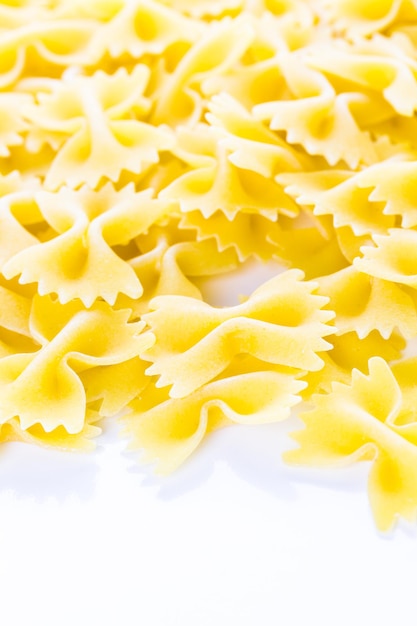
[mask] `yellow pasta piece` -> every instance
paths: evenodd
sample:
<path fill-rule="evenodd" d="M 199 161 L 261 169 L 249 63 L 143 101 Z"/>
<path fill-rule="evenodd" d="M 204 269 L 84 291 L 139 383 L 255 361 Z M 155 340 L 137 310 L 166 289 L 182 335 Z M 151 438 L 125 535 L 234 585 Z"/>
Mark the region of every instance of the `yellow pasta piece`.
<path fill-rule="evenodd" d="M 401 20 L 408 17 L 408 19 L 415 19 L 416 15 L 416 11 L 412 3 L 407 0 L 339 0 L 335 2 L 332 0 L 325 0 L 324 4 L 335 21 L 338 27 L 346 30 L 350 33 L 358 35 L 367 35 L 386 28 L 397 19 Z"/>
<path fill-rule="evenodd" d="M 39 93 L 39 103 L 27 107 L 25 114 L 28 120 L 45 131 L 59 132 L 66 134 L 66 139 L 50 166 L 45 179 L 45 186 L 53 190 L 64 184 L 77 187 L 84 183 L 96 188 L 103 177 L 117 182 L 122 169 L 137 173 L 141 172 L 146 164 L 155 163 L 159 160 L 158 152 L 173 145 L 173 137 L 167 128 L 159 128 L 139 120 L 126 118 L 127 113 L 144 112 L 148 109 L 148 103 L 143 94 L 149 75 L 148 69 L 139 64 L 129 76 L 123 68 L 111 76 L 99 71 L 93 77 L 77 76 L 53 84 L 51 93 Z"/>
<path fill-rule="evenodd" d="M 373 239 L 376 245 L 374 246 L 363 246 L 361 249 L 363 256 L 355 259 L 354 263 L 357 269 L 372 276 L 417 288 L 417 252 L 416 248 L 417 236 L 417 231 L 411 229 L 391 228 L 388 235 L 374 235 Z"/>
<path fill-rule="evenodd" d="M 309 65 L 327 74 L 334 75 L 351 83 L 355 83 L 366 89 L 374 90 L 382 93 L 384 97 L 398 114 L 411 117 L 417 106 L 417 83 L 415 75 L 404 59 L 374 54 L 372 50 L 366 49 L 362 51 L 358 45 L 351 50 L 346 46 L 338 50 L 333 45 L 311 55 L 308 61 Z M 387 53 L 391 52 L 388 48 Z"/>
<path fill-rule="evenodd" d="M 134 357 L 113 365 L 103 366 L 97 366 L 80 373 L 80 377 L 86 392 L 86 401 L 91 402 L 100 401 L 99 412 L 99 416 L 107 417 L 117 415 L 148 386 L 149 380 L 144 373 L 147 365 L 138 357 Z"/>
<path fill-rule="evenodd" d="M 251 355 L 265 362 L 302 370 L 320 370 L 324 362 L 317 353 L 327 350 L 330 345 L 322 338 L 334 331 L 325 323 L 334 317 L 333 312 L 322 310 L 328 298 L 311 294 L 316 284 L 302 282 L 303 272 L 290 270 L 269 281 L 259 288 L 243 303 L 234 307 L 216 309 L 201 301 L 179 296 L 160 296 L 149 303 L 152 311 L 143 317 L 156 337 L 156 344 L 144 354 L 143 358 L 152 362 L 146 373 L 159 376 L 158 386 L 172 385 L 170 392 L 171 397 L 184 397 L 219 374 L 232 360 L 235 355 L 243 353 Z M 172 334 L 172 326 L 176 327 L 176 334 Z"/>
<path fill-rule="evenodd" d="M 268 238 L 276 247 L 273 254 L 280 262 L 287 266 L 301 269 L 308 280 L 331 274 L 346 267 L 347 261 L 341 250 L 335 232 L 321 232 L 318 228 L 310 227 L 279 228 L 279 223 L 278 227 L 268 234 Z"/>
<path fill-rule="evenodd" d="M 164 474 L 182 464 L 210 431 L 233 423 L 258 424 L 284 420 L 298 402 L 316 403 L 312 411 L 301 413 L 307 429 L 295 435 L 302 447 L 287 454 L 293 462 L 322 465 L 341 464 L 358 459 L 371 459 L 370 496 L 379 528 L 389 528 L 397 515 L 414 518 L 417 505 L 416 337 L 417 333 L 417 215 L 415 204 L 417 111 L 417 6 L 415 0 L 8 0 L 0 4 L 0 442 L 19 441 L 71 450 L 91 450 L 101 419 L 122 415 L 132 446 Z M 284 271 L 233 306 L 212 307 L 204 281 L 252 261 L 282 264 Z"/>
<path fill-rule="evenodd" d="M 35 242 L 28 248 L 13 256 L 3 268 L 3 274 L 8 278 L 20 275 L 20 283 L 37 282 L 39 294 L 57 293 L 61 302 L 65 303 L 79 297 L 85 305 L 90 306 L 99 296 L 113 305 L 119 292 L 137 299 L 142 293 L 141 284 L 132 267 L 112 250 L 112 246 L 126 243 L 148 229 L 151 224 L 171 211 L 170 203 L 151 199 L 151 192 L 136 193 L 132 184 L 117 193 L 112 185 L 108 184 L 96 192 L 84 187 L 79 191 L 73 191 L 63 187 L 56 193 L 41 192 L 36 196 L 41 211 L 45 219 L 59 235 L 44 243 Z"/>
<path fill-rule="evenodd" d="M 266 370 L 252 371 L 251 361 L 232 365 L 224 377 L 205 384 L 182 398 L 170 398 L 166 392 L 157 390 L 151 382 L 138 399 L 131 404 L 132 412 L 122 419 L 126 424 L 125 432 L 132 437 L 130 449 L 144 448 L 143 462 L 157 462 L 157 472 L 164 474 L 168 474 L 177 468 L 198 446 L 205 435 L 220 427 L 235 423 L 246 424 L 260 424 L 284 420 L 290 413 L 290 408 L 300 401 L 298 394 L 306 384 L 285 372 Z"/>
<path fill-rule="evenodd" d="M 206 219 L 218 210 L 222 211 L 230 221 L 241 211 L 259 214 L 268 218 L 274 217 L 279 213 L 294 216 L 298 214 L 298 207 L 284 192 L 280 185 L 254 171 L 239 168 L 232 163 L 226 150 L 219 144 L 217 154 L 210 165 L 193 170 L 184 174 L 159 193 L 159 197 L 163 199 L 174 200 L 178 202 L 182 212 L 194 211 L 198 209 Z"/>
<path fill-rule="evenodd" d="M 347 332 L 343 334 L 335 334 L 328 338 L 332 346 L 329 351 L 323 354 L 324 367 L 316 372 L 310 372 L 304 377 L 309 386 L 303 392 L 304 399 L 310 399 L 312 394 L 325 391 L 329 393 L 333 382 L 341 382 L 348 384 L 351 378 L 351 373 L 354 368 L 365 370 L 370 358 L 379 357 L 390 363 L 400 359 L 406 343 L 402 336 L 395 331 L 387 338 L 383 338 L 379 331 L 373 330 L 366 337 L 360 338 L 356 331 Z"/>
<path fill-rule="evenodd" d="M 151 249 L 130 260 L 129 263 L 137 275 L 144 289 L 143 296 L 139 299 L 133 299 L 120 295 L 116 302 L 116 308 L 130 308 L 132 312 L 132 318 L 136 318 L 149 311 L 149 303 L 152 298 L 161 295 L 182 295 L 199 299 L 203 299 L 200 290 L 195 281 L 202 278 L 234 269 L 238 263 L 237 254 L 233 249 L 219 252 L 215 240 L 209 240 L 200 242 L 188 241 L 170 241 L 166 234 L 159 236 Z"/>
<path fill-rule="evenodd" d="M 190 120 L 198 121 L 201 110 L 198 93 L 192 86 L 200 83 L 211 75 L 224 72 L 241 57 L 253 39 L 254 33 L 250 21 L 244 16 L 232 20 L 224 20 L 218 23 L 213 23 L 201 39 L 183 57 L 173 73 L 166 80 L 157 97 L 157 103 L 153 117 L 154 124 L 168 121 L 172 126 Z"/>
<path fill-rule="evenodd" d="M 97 54 L 93 51 L 91 41 L 94 30 L 94 23 L 79 19 L 55 20 L 41 9 L 43 15 L 36 15 L 37 11 L 28 11 L 26 17 L 20 20 L 15 18 L 19 11 L 13 11 L 15 19 L 11 18 L 11 13 L 3 20 L 5 8 L 0 10 L 1 25 L 0 29 L 0 48 L 2 59 L 0 63 L 0 86 L 7 87 L 11 85 L 27 70 L 33 70 L 33 74 L 60 74 L 66 65 L 78 65 L 89 64 L 98 60 Z M 56 66 L 59 68 L 57 73 Z"/>
<path fill-rule="evenodd" d="M 244 0 L 200 0 L 198 3 L 193 0 L 159 0 L 168 6 L 171 6 L 177 10 L 189 15 L 200 18 L 205 17 L 219 17 L 224 13 L 243 8 Z"/>
<path fill-rule="evenodd" d="M 49 432 L 45 431 L 39 423 L 25 429 L 21 428 L 18 418 L 13 418 L 7 422 L 0 425 L 0 443 L 12 441 L 17 441 L 39 445 L 45 447 L 57 448 L 68 451 L 84 452 L 94 450 L 95 444 L 92 440 L 101 434 L 101 428 L 94 424 L 100 417 L 93 411 L 87 409 L 85 424 L 80 433 L 69 434 L 62 425 Z"/>
<path fill-rule="evenodd" d="M 322 198 L 325 192 L 337 187 L 353 176 L 351 170 L 334 169 L 316 170 L 306 172 L 284 173 L 278 174 L 277 179 L 283 186 L 286 192 L 292 197 L 301 205 L 316 205 Z"/>
<path fill-rule="evenodd" d="M 23 133 L 29 127 L 22 118 L 20 112 L 21 108 L 27 105 L 32 99 L 24 94 L 0 93 L 0 157 L 7 157 L 10 153 L 9 147 L 22 144 L 24 140 Z"/>
<path fill-rule="evenodd" d="M 315 409 L 300 415 L 307 429 L 292 434 L 301 447 L 285 452 L 285 459 L 292 463 L 319 466 L 339 466 L 360 460 L 372 460 L 372 465 L 369 476 L 369 495 L 377 525 L 383 530 L 390 529 L 398 515 L 415 520 L 417 505 L 416 486 L 417 476 L 417 448 L 415 444 L 415 429 L 396 425 L 397 419 L 401 420 L 402 396 L 400 387 L 393 373 L 383 359 L 376 357 L 369 360 L 369 374 L 363 374 L 358 369 L 353 370 L 351 384 L 334 383 L 332 390 L 329 394 L 315 396 Z"/>
<path fill-rule="evenodd" d="M 31 305 L 30 297 L 17 292 L 11 285 L 6 286 L 0 286 L 0 358 L 22 352 L 30 353 L 35 351 L 39 348 L 39 344 L 32 336 L 30 329 L 29 321 Z"/>
<path fill-rule="evenodd" d="M 355 236 L 360 237 L 368 234 L 381 233 L 385 234 L 389 229 L 395 226 L 395 216 L 384 214 L 384 203 L 369 201 L 370 189 L 359 187 L 355 176 L 322 194 L 314 209 L 315 215 L 332 215 L 335 228 L 349 227 Z"/>
<path fill-rule="evenodd" d="M 77 19 L 55 20 L 50 20 L 48 16 L 44 21 L 25 29 L 20 38 L 20 45 L 26 45 L 26 64 L 30 69 L 33 52 L 41 59 L 52 65 L 62 66 L 81 65 L 89 65 L 98 60 L 98 52 L 94 48 L 92 39 L 95 25 L 91 21 Z"/>
<path fill-rule="evenodd" d="M 38 239 L 28 230 L 31 226 L 43 221 L 42 215 L 35 201 L 34 196 L 36 192 L 36 184 L 30 189 L 7 193 L 0 199 L 0 268 L 15 254 L 37 243 Z"/>
<path fill-rule="evenodd" d="M 195 229 L 199 240 L 207 241 L 214 239 L 220 251 L 235 252 L 239 260 L 243 261 L 252 256 L 267 261 L 278 251 L 278 247 L 274 242 L 274 236 L 279 226 L 277 222 L 261 215 L 241 211 L 231 220 L 226 217 L 222 211 L 218 211 L 208 218 L 204 218 L 203 214 L 199 211 L 191 211 L 183 215 L 181 222 L 182 227 Z"/>
<path fill-rule="evenodd" d="M 210 124 L 224 131 L 225 139 L 221 142 L 230 153 L 229 158 L 230 162 L 240 168 L 253 171 L 266 178 L 271 177 L 286 170 L 298 170 L 306 163 L 304 158 L 278 136 L 265 127 L 262 123 L 254 119 L 241 104 L 227 94 L 222 94 L 212 98 L 209 107 L 210 113 L 205 116 Z"/>
<path fill-rule="evenodd" d="M 206 97 L 217 95 L 227 94 L 236 100 L 249 111 L 258 104 L 279 99 L 287 94 L 286 83 L 272 46 L 272 53 L 265 59 L 257 60 L 250 64 L 242 64 L 233 65 L 221 74 L 214 74 L 207 77 L 201 82 L 201 90 Z"/>
<path fill-rule="evenodd" d="M 417 175 L 417 165 L 415 161 L 407 162 L 384 162 L 373 166 L 363 171 L 356 177 L 357 183 L 360 187 L 373 189 L 369 196 L 369 200 L 373 202 L 384 202 L 383 214 L 389 216 L 401 216 L 401 225 L 405 228 L 411 228 L 417 226 L 417 212 L 414 201 L 414 191 L 415 179 Z"/>
<path fill-rule="evenodd" d="M 112 57 L 117 57 L 127 52 L 133 57 L 138 58 L 146 54 L 160 55 L 173 43 L 182 42 L 192 44 L 204 33 L 205 28 L 202 22 L 185 17 L 153 0 L 138 0 L 132 2 L 125 1 L 120 3 L 120 9 L 106 23 L 101 29 L 97 30 L 92 43 L 100 52 L 102 57 L 107 50 Z M 100 3 L 104 6 L 105 2 Z"/>
<path fill-rule="evenodd" d="M 417 335 L 417 313 L 412 299 L 397 285 L 389 281 L 378 279 L 357 271 L 352 265 L 334 274 L 318 279 L 319 287 L 318 292 L 330 297 L 329 307 L 337 313 L 334 321 L 338 335 L 355 331 L 361 340 L 376 329 L 384 339 L 388 339 L 397 328 L 407 340 Z"/>
<path fill-rule="evenodd" d="M 77 371 L 96 365 L 112 365 L 132 358 L 148 348 L 153 343 L 153 337 L 149 333 L 140 335 L 144 327 L 143 323 L 127 323 L 129 312 L 123 311 L 112 311 L 108 305 L 99 302 L 91 309 L 78 311 L 49 342 L 45 342 L 39 350 L 32 354 L 17 354 L 0 358 L 0 385 L 1 389 L 0 412 L 0 423 L 5 423 L 14 417 L 19 417 L 20 427 L 25 430 L 39 423 L 47 433 L 62 425 L 70 435 L 78 433 L 84 428 L 86 404 L 85 392 Z M 42 340 L 41 334 L 36 331 L 36 315 L 32 320 L 36 335 Z M 38 316 L 43 307 L 39 305 L 37 311 Z"/>
<path fill-rule="evenodd" d="M 359 128 L 350 109 L 352 103 L 361 99 L 361 94 L 349 93 L 337 95 L 331 85 L 323 75 L 309 68 L 294 54 L 282 55 L 281 69 L 293 99 L 289 99 L 262 103 L 255 106 L 252 111 L 257 119 L 270 122 L 270 129 L 285 131 L 287 141 L 292 144 L 301 144 L 310 155 L 322 155 L 330 165 L 335 165 L 343 159 L 351 168 L 356 168 L 359 163 L 372 163 L 375 159 L 374 147 L 368 134 Z"/>

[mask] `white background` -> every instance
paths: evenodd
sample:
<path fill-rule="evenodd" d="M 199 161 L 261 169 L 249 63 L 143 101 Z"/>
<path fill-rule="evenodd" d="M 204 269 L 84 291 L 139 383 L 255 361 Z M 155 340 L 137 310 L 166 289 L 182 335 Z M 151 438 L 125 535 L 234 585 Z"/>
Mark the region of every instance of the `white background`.
<path fill-rule="evenodd" d="M 286 434 L 300 426 L 295 417 L 283 423 L 257 427 L 231 427 L 209 437 L 193 457 L 170 478 L 154 478 L 152 468 L 139 466 L 136 455 L 125 452 L 126 442 L 118 437 L 118 425 L 108 421 L 95 453 L 83 455 L 58 452 L 15 443 L 0 447 L 0 618 L 3 626 L 131 625 L 138 626 L 321 626 L 417 624 L 417 529 L 401 522 L 393 535 L 381 535 L 374 526 L 366 495 L 367 463 L 344 470 L 316 471 L 289 468 L 280 461 L 281 452 L 293 445 Z M 275 268 L 247 272 L 244 282 L 225 280 L 224 304 L 233 303 L 236 293 L 248 293 Z M 215 293 L 208 284 L 206 295 L 213 300 Z"/>

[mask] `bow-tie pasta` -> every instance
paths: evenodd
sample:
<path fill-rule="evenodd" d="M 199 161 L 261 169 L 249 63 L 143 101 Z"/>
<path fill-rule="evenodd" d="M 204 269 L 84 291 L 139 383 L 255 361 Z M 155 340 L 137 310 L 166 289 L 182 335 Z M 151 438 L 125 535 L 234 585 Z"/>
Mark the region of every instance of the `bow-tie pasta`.
<path fill-rule="evenodd" d="M 102 179 L 118 180 L 122 170 L 138 174 L 147 166 L 159 160 L 159 151 L 171 148 L 174 140 L 168 128 L 157 127 L 140 119 L 149 108 L 150 103 L 142 96 L 149 77 L 148 67 L 138 64 L 130 75 L 122 68 L 111 76 L 99 71 L 90 77 L 74 75 L 60 81 L 51 81 L 47 91 L 42 90 L 42 84 L 39 80 L 37 103 L 28 106 L 25 111 L 25 118 L 43 132 L 47 142 L 50 131 L 61 136 L 61 143 L 45 177 L 45 187 L 53 190 L 64 184 L 75 188 L 85 183 L 96 188 Z"/>
<path fill-rule="evenodd" d="M 129 311 L 114 311 L 106 303 L 98 303 L 88 310 L 74 304 L 63 307 L 47 298 L 42 300 L 35 296 L 29 322 L 30 332 L 40 345 L 37 350 L 29 352 L 18 351 L 0 359 L 0 385 L 1 389 L 0 414 L 0 423 L 4 424 L 17 416 L 21 428 L 25 430 L 38 424 L 48 433 L 61 426 L 70 434 L 77 434 L 84 429 L 87 408 L 85 390 L 79 376 L 80 372 L 95 366 L 109 366 L 127 361 L 139 355 L 153 343 L 153 336 L 149 333 L 142 333 L 144 322 L 128 323 Z"/>
<path fill-rule="evenodd" d="M 334 330 L 326 324 L 335 314 L 322 309 L 328 298 L 312 294 L 315 284 L 302 282 L 302 272 L 293 270 L 279 275 L 259 288 L 243 303 L 234 307 L 215 308 L 201 301 L 181 296 L 161 296 L 150 302 L 151 312 L 143 316 L 156 338 L 155 345 L 144 354 L 144 359 L 153 361 L 146 374 L 160 376 L 158 386 L 172 385 L 171 397 L 183 397 L 217 376 L 239 355 L 248 354 L 266 363 L 291 368 L 297 371 L 313 371 L 321 369 L 323 363 L 319 353 L 331 347 L 323 338 Z"/>
<path fill-rule="evenodd" d="M 334 383 L 330 393 L 315 396 L 315 409 L 300 415 L 306 425 L 306 429 L 292 434 L 301 447 L 286 452 L 285 457 L 289 462 L 321 466 L 342 465 L 361 460 L 372 460 L 372 467 L 369 477 L 369 491 L 371 503 L 378 526 L 384 530 L 390 529 L 398 514 L 414 520 L 417 508 L 417 500 L 415 486 L 417 478 L 417 434 L 415 409 L 410 411 L 410 394 L 415 393 L 411 378 L 416 372 L 415 360 L 398 366 L 400 374 L 397 381 L 395 366 L 392 371 L 383 359 L 374 356 L 369 362 L 369 375 L 354 369 L 351 384 Z"/>
<path fill-rule="evenodd" d="M 406 0 L 105 0 L 0 1 L 0 442 L 18 441 L 73 450 L 92 449 L 102 420 L 122 419 L 132 447 L 164 474 L 180 466 L 212 430 L 231 424 L 259 424 L 284 420 L 298 403 L 307 428 L 296 435 L 302 447 L 287 454 L 296 463 L 336 465 L 360 458 L 372 462 L 369 491 L 378 526 L 388 529 L 398 515 L 412 519 L 417 508 L 417 444 L 415 410 L 417 311 L 417 145 L 417 4 Z M 254 265 L 276 275 L 243 298 L 227 294 L 227 306 L 219 306 L 222 281 L 245 280 Z"/>
<path fill-rule="evenodd" d="M 37 282 L 39 294 L 56 293 L 62 304 L 78 298 L 88 307 L 99 297 L 113 305 L 119 292 L 134 298 L 139 298 L 143 291 L 140 281 L 131 265 L 113 250 L 118 245 L 127 245 L 170 211 L 170 203 L 152 199 L 149 192 L 136 193 L 132 184 L 116 192 L 112 184 L 108 183 L 97 192 L 85 187 L 76 192 L 63 187 L 56 193 L 41 192 L 35 196 L 42 216 L 55 232 L 56 236 L 45 242 L 39 242 L 14 255 L 3 268 L 3 274 L 9 279 L 20 274 L 20 283 Z"/>
<path fill-rule="evenodd" d="M 297 380 L 297 376 L 282 369 L 262 362 L 252 357 L 244 357 L 237 360 L 217 377 L 181 398 L 171 398 L 167 391 L 156 388 L 154 378 L 150 379 L 147 386 L 130 406 L 131 411 L 123 420 L 126 432 L 131 438 L 130 449 L 145 449 L 140 460 L 145 463 L 156 462 L 158 472 L 164 474 L 170 473 L 186 460 L 195 450 L 207 434 L 219 428 L 233 424 L 260 424 L 280 421 L 289 416 L 291 408 L 301 401 L 300 392 L 306 385 L 304 381 Z"/>

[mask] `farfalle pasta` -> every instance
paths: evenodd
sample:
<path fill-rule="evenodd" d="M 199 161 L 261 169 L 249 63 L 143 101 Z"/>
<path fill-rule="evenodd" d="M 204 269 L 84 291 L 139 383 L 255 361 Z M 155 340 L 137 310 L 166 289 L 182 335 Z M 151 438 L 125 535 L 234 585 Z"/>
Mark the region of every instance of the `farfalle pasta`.
<path fill-rule="evenodd" d="M 345 46 L 336 49 L 334 45 L 312 54 L 308 60 L 309 65 L 323 72 L 331 77 L 336 75 L 338 79 L 359 85 L 364 88 L 365 92 L 375 92 L 382 95 L 391 106 L 395 112 L 408 117 L 412 115 L 417 105 L 417 85 L 414 65 L 397 52 L 397 58 L 391 54 L 392 50 L 386 41 L 386 52 L 380 42 L 373 45 L 367 42 L 361 45 Z"/>
<path fill-rule="evenodd" d="M 295 376 L 278 368 L 265 370 L 263 364 L 255 359 L 247 357 L 234 362 L 218 377 L 181 398 L 171 398 L 167 392 L 156 387 L 152 379 L 131 406 L 132 411 L 124 418 L 125 432 L 133 438 L 130 445 L 132 449 L 145 448 L 145 462 L 156 462 L 158 473 L 167 474 L 177 468 L 197 447 L 206 435 L 216 429 L 232 424 L 261 424 L 279 421 L 289 416 L 291 407 L 299 403 L 301 399 L 299 393 L 306 385 Z"/>
<path fill-rule="evenodd" d="M 313 70 L 294 53 L 286 54 L 282 53 L 281 69 L 288 91 L 292 98 L 282 98 L 276 101 L 258 104 L 252 110 L 257 119 L 267 122 L 272 130 L 285 131 L 287 141 L 291 144 L 301 144 L 308 154 L 322 156 L 332 166 L 343 160 L 353 169 L 360 163 L 369 164 L 375 160 L 374 147 L 368 133 L 360 128 L 351 111 L 356 101 L 362 99 L 361 94 L 349 93 L 336 94 L 334 89 L 324 75 Z"/>
<path fill-rule="evenodd" d="M 256 257 L 266 261 L 278 252 L 278 247 L 274 240 L 274 236 L 278 228 L 277 217 L 272 220 L 266 217 L 248 212 L 240 212 L 231 220 L 226 217 L 223 212 L 219 210 L 207 219 L 198 211 L 192 211 L 183 215 L 180 223 L 181 227 L 195 230 L 198 241 L 215 241 L 220 252 L 235 252 L 238 258 L 242 262 L 252 257 Z"/>
<path fill-rule="evenodd" d="M 369 493 L 378 526 L 383 530 L 389 529 L 398 515 L 415 520 L 417 504 L 415 485 L 417 468 L 416 431 L 415 424 L 403 423 L 403 394 L 393 372 L 382 358 L 374 357 L 369 362 L 369 373 L 365 374 L 353 369 L 351 384 L 334 383 L 331 393 L 315 396 L 315 409 L 300 416 L 308 428 L 293 435 L 301 447 L 287 452 L 285 456 L 290 462 L 320 465 L 340 465 L 355 461 L 372 460 L 372 467 L 369 477 Z M 408 367 L 415 372 L 415 362 L 410 362 Z M 403 364 L 402 371 L 408 373 Z"/>
<path fill-rule="evenodd" d="M 97 304 L 89 310 L 79 310 L 50 338 L 43 332 L 45 328 L 37 325 L 37 317 L 46 305 L 47 312 L 42 311 L 42 318 L 57 311 L 51 311 L 51 305 L 47 302 L 37 305 L 31 318 L 32 333 L 41 343 L 39 351 L 28 353 L 18 353 L 2 358 L 0 366 L 0 385 L 2 389 L 0 412 L 0 422 L 5 423 L 15 416 L 19 417 L 20 426 L 24 429 L 40 423 L 47 433 L 62 425 L 70 435 L 81 431 L 84 423 L 86 406 L 85 392 L 76 370 L 82 370 L 95 365 L 110 365 L 129 359 L 143 351 L 152 343 L 153 339 L 150 334 L 139 335 L 145 324 L 139 322 L 127 323 L 129 311 L 113 311 L 104 303 Z M 54 326 L 62 320 L 54 319 Z"/>
<path fill-rule="evenodd" d="M 209 112 L 206 116 L 207 121 L 213 126 L 220 129 L 225 136 L 221 140 L 226 149 L 230 151 L 229 161 L 239 168 L 255 172 L 266 178 L 274 178 L 277 174 L 287 171 L 298 171 L 309 164 L 309 160 L 302 156 L 287 143 L 268 129 L 251 115 L 240 103 L 230 96 L 224 93 L 213 97 L 209 104 Z"/>
<path fill-rule="evenodd" d="M 372 277 L 365 273 L 357 271 L 353 265 L 333 274 L 319 279 L 319 292 L 324 293 L 330 297 L 329 307 L 336 312 L 335 323 L 337 328 L 336 336 L 355 331 L 361 340 L 374 331 L 378 331 L 382 338 L 388 339 L 396 329 L 407 339 L 415 337 L 417 333 L 417 323 L 415 306 L 411 297 L 396 283 Z"/>
<path fill-rule="evenodd" d="M 0 2 L 0 442 L 17 441 L 77 451 L 92 450 L 103 420 L 120 419 L 131 448 L 164 475 L 180 466 L 213 430 L 235 424 L 258 425 L 286 419 L 297 404 L 306 427 L 294 435 L 300 447 L 286 452 L 291 463 L 324 466 L 366 460 L 371 463 L 369 494 L 378 527 L 388 530 L 398 516 L 415 519 L 417 508 L 417 421 L 415 392 L 417 317 L 417 214 L 414 197 L 417 177 L 417 4 L 412 0 L 58 0 L 50 1 Z M 217 277 L 238 275 L 253 262 L 276 267 L 276 276 L 224 307 L 212 296 Z"/>
<path fill-rule="evenodd" d="M 149 192 L 136 193 L 132 185 L 116 192 L 110 183 L 96 192 L 85 187 L 76 192 L 63 186 L 57 193 L 41 192 L 36 195 L 37 204 L 45 220 L 56 232 L 56 236 L 45 242 L 39 242 L 14 255 L 3 268 L 3 275 L 9 279 L 20 274 L 20 283 L 37 282 L 39 294 L 56 293 L 63 304 L 78 298 L 88 307 L 99 297 L 113 305 L 119 292 L 137 299 L 144 291 L 132 266 L 117 255 L 111 247 L 120 244 L 127 244 L 170 211 L 170 203 L 152 199 Z"/>
<path fill-rule="evenodd" d="M 232 20 L 226 18 L 218 23 L 213 22 L 197 43 L 187 51 L 171 75 L 167 76 L 159 91 L 153 118 L 154 122 L 159 123 L 166 122 L 168 117 L 171 123 L 177 125 L 188 120 L 198 121 L 201 114 L 203 102 L 198 88 L 201 83 L 212 75 L 224 72 L 236 62 L 243 55 L 253 39 L 254 33 L 250 20 L 243 16 Z"/>
<path fill-rule="evenodd" d="M 113 57 L 118 57 L 125 53 L 134 58 L 139 58 L 147 54 L 154 55 L 162 55 L 170 45 L 181 43 L 187 45 L 195 43 L 205 30 L 205 24 L 186 16 L 154 0 L 138 0 L 134 2 L 124 1 L 107 8 L 105 0 L 100 3 L 96 3 L 96 12 L 98 4 L 107 12 L 115 7 L 110 18 L 106 20 L 102 28 L 97 30 L 92 40 L 93 47 L 100 51 L 100 57 L 107 52 Z"/>
<path fill-rule="evenodd" d="M 321 368 L 322 361 L 318 353 L 328 349 L 329 344 L 322 338 L 332 332 L 326 324 L 333 316 L 333 312 L 322 310 L 328 299 L 311 294 L 316 285 L 301 282 L 302 273 L 294 270 L 282 274 L 264 284 L 243 303 L 235 307 L 216 309 L 203 302 L 180 296 L 161 296 L 150 303 L 151 312 L 143 316 L 156 338 L 155 345 L 144 354 L 144 359 L 152 362 L 146 373 L 159 376 L 158 386 L 172 385 L 170 392 L 171 397 L 183 397 L 217 376 L 228 366 L 237 355 L 248 354 L 262 361 L 301 371 L 314 371 Z M 173 324 L 178 332 L 173 336 L 171 329 Z"/>
<path fill-rule="evenodd" d="M 337 2 L 330 0 L 324 0 L 323 4 L 328 13 L 329 17 L 334 21 L 338 28 L 343 28 L 347 34 L 358 35 L 369 35 L 385 29 L 392 25 L 397 20 L 401 22 L 409 20 L 413 21 L 417 16 L 416 9 L 413 2 L 408 2 L 408 0 L 376 0 L 341 0 Z"/>
<path fill-rule="evenodd" d="M 38 103 L 26 108 L 26 118 L 45 132 L 45 142 L 49 131 L 60 134 L 64 140 L 49 168 L 45 180 L 46 188 L 53 190 L 64 184 L 76 188 L 85 183 L 96 188 L 103 177 L 116 182 L 123 169 L 135 173 L 140 173 L 146 165 L 157 162 L 159 150 L 164 150 L 173 145 L 173 138 L 168 128 L 160 128 L 135 118 L 148 108 L 147 100 L 141 97 L 149 75 L 146 67 L 138 65 L 129 76 L 122 68 L 113 75 L 97 72 L 91 77 L 71 76 L 66 80 L 53 82 L 50 86 L 50 92 L 43 92 L 39 83 Z M 112 153 L 112 159 L 107 158 Z"/>

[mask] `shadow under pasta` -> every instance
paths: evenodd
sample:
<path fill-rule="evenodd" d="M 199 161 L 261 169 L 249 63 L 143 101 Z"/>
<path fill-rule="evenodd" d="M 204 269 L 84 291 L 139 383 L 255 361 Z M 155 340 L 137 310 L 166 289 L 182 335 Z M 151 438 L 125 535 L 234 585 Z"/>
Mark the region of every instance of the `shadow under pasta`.
<path fill-rule="evenodd" d="M 19 499 L 33 499 L 41 502 L 52 497 L 63 503 L 69 496 L 75 496 L 84 501 L 88 501 L 94 493 L 97 470 L 97 465 L 93 456 L 79 453 L 73 453 L 63 454 L 61 450 L 46 449 L 17 442 L 2 444 L 2 459 L 0 473 L 0 493 L 12 492 Z"/>

